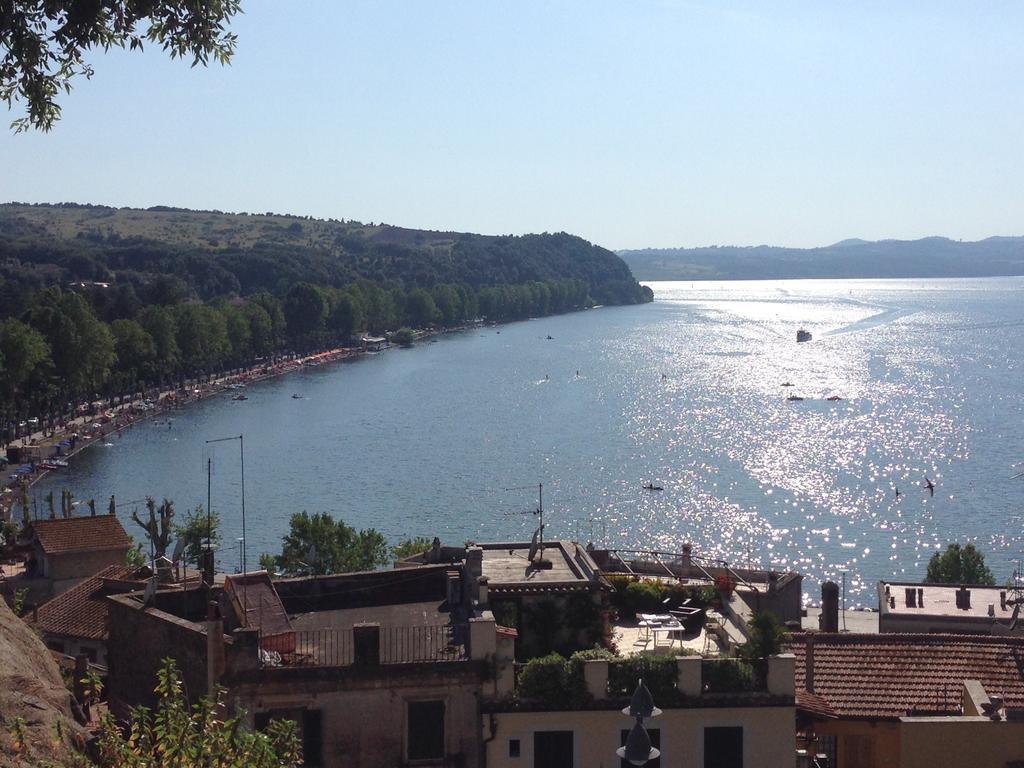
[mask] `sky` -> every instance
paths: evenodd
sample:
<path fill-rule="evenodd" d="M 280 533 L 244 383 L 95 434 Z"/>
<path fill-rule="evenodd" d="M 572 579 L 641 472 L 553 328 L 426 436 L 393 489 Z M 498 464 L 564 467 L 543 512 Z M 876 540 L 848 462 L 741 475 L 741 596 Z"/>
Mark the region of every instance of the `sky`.
<path fill-rule="evenodd" d="M 909 239 L 937 234 L 965 240 L 1024 233 L 1024 45 L 1024 4 L 1017 2 L 686 2 L 682 0 L 464 2 L 404 0 L 243 0 L 244 13 L 231 24 L 240 41 L 230 67 L 191 68 L 159 51 L 90 53 L 95 78 L 78 81 L 62 102 L 63 118 L 50 133 L 13 134 L 0 128 L 0 201 L 77 202 L 137 207 L 164 205 L 229 211 L 274 212 L 493 234 L 568 231 L 610 248 L 764 244 L 809 247 L 852 237 Z"/>

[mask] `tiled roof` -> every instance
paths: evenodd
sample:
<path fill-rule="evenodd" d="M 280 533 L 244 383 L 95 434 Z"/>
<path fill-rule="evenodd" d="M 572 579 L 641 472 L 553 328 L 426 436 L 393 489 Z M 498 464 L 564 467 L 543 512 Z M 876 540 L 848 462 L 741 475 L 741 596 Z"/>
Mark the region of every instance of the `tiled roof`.
<path fill-rule="evenodd" d="M 798 707 L 813 714 L 833 714 L 842 718 L 871 719 L 894 719 L 910 714 L 949 714 L 959 712 L 964 680 L 979 680 L 989 695 L 1002 694 L 1008 709 L 1024 708 L 1024 638 L 928 634 L 804 634 L 794 635 L 786 650 L 796 655 L 796 681 Z M 807 695 L 807 644 L 813 636 L 813 693 L 810 699 Z"/>
<path fill-rule="evenodd" d="M 106 639 L 108 611 L 106 595 L 121 589 L 109 590 L 104 588 L 104 578 L 121 580 L 129 577 L 134 569 L 123 565 L 112 565 L 44 604 L 38 608 L 35 626 L 43 632 L 57 635 L 93 639 Z"/>
<path fill-rule="evenodd" d="M 63 554 L 75 552 L 94 551 L 129 548 L 132 543 L 116 516 L 110 515 L 91 516 L 37 520 L 31 524 L 35 535 L 45 554 Z"/>

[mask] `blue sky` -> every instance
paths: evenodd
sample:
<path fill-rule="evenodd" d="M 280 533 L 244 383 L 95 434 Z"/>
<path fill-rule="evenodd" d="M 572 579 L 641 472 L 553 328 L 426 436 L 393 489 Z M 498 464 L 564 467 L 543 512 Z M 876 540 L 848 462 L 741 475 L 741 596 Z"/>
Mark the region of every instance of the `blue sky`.
<path fill-rule="evenodd" d="M 159 204 L 237 211 L 270 211 L 489 233 L 569 231 L 611 248 L 719 244 L 822 245 L 848 237 L 911 238 L 935 234 L 966 239 L 1024 233 L 1024 77 L 1024 3 L 923 2 L 606 2 L 289 1 L 248 0 L 235 24 L 240 46 L 231 67 L 192 68 L 159 52 L 93 54 L 96 75 L 63 100 L 64 117 L 51 134 L 0 134 L 0 200 L 88 202 L 143 207 Z"/>

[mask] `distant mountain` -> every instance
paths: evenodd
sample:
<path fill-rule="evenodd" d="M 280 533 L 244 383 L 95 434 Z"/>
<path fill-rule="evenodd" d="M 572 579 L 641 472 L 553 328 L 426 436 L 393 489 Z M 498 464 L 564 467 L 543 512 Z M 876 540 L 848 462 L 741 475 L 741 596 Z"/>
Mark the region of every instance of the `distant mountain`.
<path fill-rule="evenodd" d="M 872 242 L 859 239 L 847 239 L 829 246 L 809 249 L 784 248 L 761 245 L 752 247 L 716 246 L 697 248 L 623 250 L 618 252 L 639 280 L 724 280 L 747 279 L 844 278 L 901 278 L 971 277 L 1024 275 L 1024 237 L 993 237 L 975 242 L 954 241 L 943 237 L 929 237 L 911 241 L 887 240 Z"/>

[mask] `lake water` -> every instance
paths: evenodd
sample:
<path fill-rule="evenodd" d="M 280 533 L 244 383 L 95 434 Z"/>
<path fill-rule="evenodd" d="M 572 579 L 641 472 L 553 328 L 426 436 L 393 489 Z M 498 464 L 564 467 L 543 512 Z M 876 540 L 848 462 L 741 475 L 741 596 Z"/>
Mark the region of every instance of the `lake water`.
<path fill-rule="evenodd" d="M 806 593 L 817 597 L 817 582 L 846 570 L 850 602 L 875 605 L 874 582 L 880 578 L 922 578 L 929 554 L 953 540 L 977 542 L 1000 582 L 1009 576 L 1022 549 L 1024 478 L 1010 479 L 1024 468 L 1024 410 L 1021 375 L 1024 334 L 1024 278 L 1001 279 L 652 283 L 657 300 L 651 305 L 602 309 L 449 335 L 433 343 L 304 371 L 250 387 L 245 403 L 215 397 L 176 414 L 172 428 L 144 424 L 78 456 L 71 469 L 39 484 L 34 494 L 69 486 L 78 499 L 94 497 L 102 510 L 113 492 L 121 503 L 149 495 L 173 498 L 180 513 L 207 499 L 206 458 L 213 457 L 212 498 L 224 524 L 220 566 L 229 571 L 238 565 L 239 507 L 238 443 L 205 446 L 208 439 L 245 434 L 248 560 L 278 549 L 291 512 L 327 511 L 358 527 L 376 527 L 393 540 L 410 535 L 439 536 L 448 543 L 529 538 L 535 525 L 536 483 L 543 482 L 548 534 L 621 547 L 676 550 L 688 540 L 704 555 L 804 572 Z M 811 343 L 794 342 L 801 326 L 814 333 Z M 663 493 L 642 490 L 646 480 L 664 486 Z M 923 487 L 925 475 L 936 483 L 934 497 Z M 140 535 L 125 506 L 127 530 Z"/>

